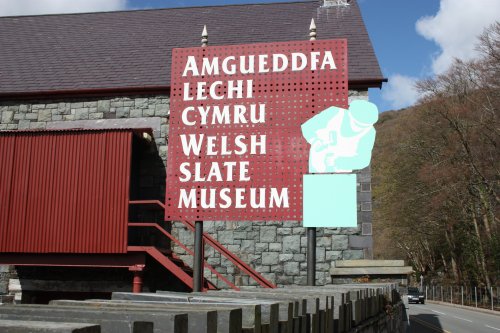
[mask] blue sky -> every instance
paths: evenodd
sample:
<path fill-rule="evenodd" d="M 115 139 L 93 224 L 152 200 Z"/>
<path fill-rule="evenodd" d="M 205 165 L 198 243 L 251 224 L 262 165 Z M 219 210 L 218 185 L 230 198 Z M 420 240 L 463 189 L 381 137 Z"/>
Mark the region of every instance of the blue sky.
<path fill-rule="evenodd" d="M 431 0 L 406 1 L 402 0 L 361 0 L 359 2 L 364 20 L 383 73 L 385 77 L 390 78 L 397 74 L 415 78 L 421 78 L 432 75 L 431 65 L 433 55 L 439 52 L 438 45 L 418 34 L 415 27 L 416 22 L 422 17 L 434 15 L 439 11 L 439 1 Z M 390 100 L 382 98 L 382 90 L 370 89 L 370 100 L 376 104 L 383 111 L 394 108 Z M 398 107 L 407 105 L 394 105 Z"/>
<path fill-rule="evenodd" d="M 496 20 L 500 20 L 500 0 L 358 0 L 367 27 L 384 75 L 390 81 L 380 90 L 371 88 L 370 99 L 383 111 L 402 108 L 414 104 L 418 98 L 418 94 L 413 85 L 420 79 L 443 73 L 450 65 L 455 57 L 465 60 L 476 57 L 477 53 L 474 49 L 475 38 L 482 32 L 484 28 Z M 291 0 L 0 0 L 0 16 L 101 11 L 154 8 L 272 2 L 286 2 Z"/>

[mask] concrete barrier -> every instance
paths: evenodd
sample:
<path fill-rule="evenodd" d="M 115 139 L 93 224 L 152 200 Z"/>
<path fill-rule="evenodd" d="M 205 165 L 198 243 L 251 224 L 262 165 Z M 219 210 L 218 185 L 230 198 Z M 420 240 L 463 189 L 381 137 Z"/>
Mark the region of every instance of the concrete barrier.
<path fill-rule="evenodd" d="M 280 306 L 280 325 L 283 332 L 288 332 L 293 331 L 293 327 L 297 326 L 296 332 L 311 332 L 311 328 L 316 324 L 316 318 L 320 316 L 320 302 L 318 297 L 313 297 L 306 295 L 283 294 L 280 289 L 275 289 L 263 291 L 262 289 L 250 289 L 242 291 L 220 291 L 208 292 L 208 295 L 222 295 L 228 297 L 232 297 L 240 299 L 252 299 L 258 301 L 264 300 L 277 302 Z M 313 332 L 318 332 L 313 329 Z"/>
<path fill-rule="evenodd" d="M 383 292 L 386 292 L 385 285 L 377 285 L 373 288 L 368 289 L 366 285 L 353 285 L 349 286 L 329 285 L 330 286 L 312 287 L 299 287 L 295 286 L 285 289 L 284 293 L 298 293 L 312 295 L 328 295 L 333 302 L 333 312 L 329 312 L 326 308 L 327 313 L 325 327 L 328 332 L 332 326 L 335 332 L 341 332 L 348 331 L 362 322 L 383 312 Z M 333 313 L 333 320 L 329 317 Z"/>
<path fill-rule="evenodd" d="M 248 302 L 238 301 L 238 300 L 219 297 L 204 298 L 189 296 L 192 294 L 182 293 L 157 294 L 147 293 L 136 294 L 130 293 L 112 293 L 112 300 L 144 301 L 168 303 L 183 303 L 192 307 L 201 305 L 225 307 L 230 306 L 238 307 L 242 309 L 242 321 L 243 331 L 247 332 L 251 331 L 257 333 L 262 333 L 278 316 L 278 305 L 274 303 L 270 303 L 262 304 L 256 301 Z"/>
<path fill-rule="evenodd" d="M 95 324 L 73 323 L 66 322 L 62 323 L 42 321 L 30 321 L 8 320 L 0 319 L 0 332 L 5 333 L 48 333 L 46 332 L 55 333 L 101 333 L 100 326 Z"/>
<path fill-rule="evenodd" d="M 54 323 L 79 322 L 82 324 L 90 324 L 99 326 L 100 328 L 99 332 L 104 333 L 117 333 L 121 332 L 130 333 L 153 333 L 153 322 L 128 322 L 121 320 L 104 320 L 81 318 L 57 316 L 41 315 L 39 316 L 31 314 L 28 315 L 20 313 L 15 314 L 0 314 L 0 320 L 8 320 L 15 321 L 19 323 L 27 321 L 33 321 Z M 51 332 L 49 329 L 43 332 Z M 1 329 L 0 332 L 4 332 Z"/>
<path fill-rule="evenodd" d="M 99 308 L 119 310 L 124 309 L 140 311 L 159 312 L 176 312 L 188 314 L 188 328 L 189 332 L 195 332 L 215 331 L 218 333 L 226 333 L 241 332 L 242 328 L 242 309 L 235 306 L 230 307 L 217 304 L 193 304 L 174 302 L 169 303 L 145 301 L 111 300 L 89 300 L 83 301 L 61 300 L 50 301 L 50 305 L 65 306 L 73 306 Z M 200 318 L 200 313 L 216 312 L 216 325 L 212 322 L 207 324 L 208 329 L 203 331 L 203 325 L 210 317 Z"/>
<path fill-rule="evenodd" d="M 261 309 L 261 325 L 265 327 L 267 326 L 270 333 L 278 333 L 279 317 L 279 312 L 280 310 L 279 303 L 273 300 L 255 299 L 245 299 L 229 297 L 223 295 L 203 293 L 184 293 L 180 293 L 164 291 L 158 291 L 155 295 L 168 298 L 177 299 L 182 299 L 186 298 L 190 303 L 213 303 L 245 305 L 251 304 L 252 305 L 260 305 Z"/>
<path fill-rule="evenodd" d="M 313 287 L 300 287 L 302 288 L 286 289 L 288 288 L 281 289 L 277 289 L 276 292 L 279 293 L 285 297 L 289 297 L 293 295 L 297 295 L 297 293 L 310 300 L 315 300 L 314 304 L 315 310 L 314 312 L 309 312 L 311 327 L 310 331 L 322 333 L 333 331 L 334 321 L 334 304 L 335 294 L 321 291 Z"/>
<path fill-rule="evenodd" d="M 347 291 L 335 289 L 326 289 L 319 287 L 302 287 L 294 286 L 291 288 L 287 288 L 286 293 L 299 293 L 305 292 L 320 298 L 320 308 L 325 311 L 326 317 L 325 330 L 328 331 L 333 327 L 337 332 L 339 329 L 339 324 L 341 327 L 345 321 L 345 316 L 350 314 L 346 310 L 348 299 Z"/>
<path fill-rule="evenodd" d="M 210 292 L 203 294 L 209 297 L 212 296 L 221 296 L 238 299 L 239 300 L 251 300 L 259 302 L 266 301 L 266 302 L 277 303 L 279 308 L 278 317 L 278 327 L 273 327 L 271 331 L 276 332 L 293 333 L 293 326 L 294 316 L 299 318 L 300 300 L 293 300 L 289 298 L 281 298 L 273 297 L 275 293 L 269 292 L 264 296 L 250 293 L 229 291 L 208 291 Z M 196 295 L 201 296 L 201 293 L 196 293 Z"/>
<path fill-rule="evenodd" d="M 211 291 L 207 293 L 186 293 L 164 292 L 135 294 L 131 293 L 114 293 L 111 300 L 97 300 L 75 301 L 61 300 L 53 301 L 48 306 L 34 305 L 0 306 L 0 320 L 15 320 L 22 322 L 29 320 L 41 321 L 49 323 L 70 321 L 80 323 L 101 325 L 102 333 L 146 333 L 150 332 L 229 333 L 342 333 L 346 332 L 369 333 L 402 333 L 404 328 L 402 320 L 402 303 L 399 295 L 393 288 L 383 284 L 377 285 L 334 285 L 318 287 L 291 287 L 280 289 L 246 289 L 239 291 Z"/>
<path fill-rule="evenodd" d="M 16 305 L 14 306 L 4 306 L 0 307 L 0 319 L 8 319 L 19 320 L 33 318 L 42 321 L 44 320 L 57 322 L 72 321 L 87 323 L 96 323 L 100 325 L 102 333 L 133 333 L 146 332 L 163 333 L 165 332 L 188 333 L 188 315 L 185 313 L 171 313 L 141 312 L 125 309 L 121 310 L 93 309 L 78 307 L 42 305 Z M 153 330 L 148 329 L 152 324 Z"/>

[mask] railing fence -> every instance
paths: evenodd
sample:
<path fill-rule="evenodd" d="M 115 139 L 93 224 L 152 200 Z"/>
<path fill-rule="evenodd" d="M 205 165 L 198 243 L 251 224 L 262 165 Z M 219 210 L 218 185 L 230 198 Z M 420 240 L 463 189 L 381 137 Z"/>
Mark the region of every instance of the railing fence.
<path fill-rule="evenodd" d="M 488 288 L 483 286 L 460 285 L 429 285 L 424 287 L 425 296 L 427 300 L 438 301 L 461 305 L 488 309 L 500 311 L 500 287 L 498 286 Z"/>

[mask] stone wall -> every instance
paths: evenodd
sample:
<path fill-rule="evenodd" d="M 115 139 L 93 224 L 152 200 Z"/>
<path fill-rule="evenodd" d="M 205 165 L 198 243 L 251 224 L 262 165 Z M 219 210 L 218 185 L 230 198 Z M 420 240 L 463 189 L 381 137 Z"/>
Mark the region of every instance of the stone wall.
<path fill-rule="evenodd" d="M 3 265 L 5 266 L 0 265 L 0 295 L 9 293 L 8 292 L 8 287 L 9 279 L 14 276 L 13 275 L 11 271 L 11 267 Z"/>
<path fill-rule="evenodd" d="M 124 119 L 157 118 L 162 122 L 158 128 L 153 128 L 156 142 L 161 156 L 166 161 L 166 137 L 168 129 L 167 118 L 169 111 L 169 98 L 167 94 L 162 96 L 138 96 L 103 98 L 80 98 L 53 100 L 27 101 L 0 101 L 0 130 L 28 130 L 61 128 L 56 125 L 62 122 L 85 121 L 93 121 L 88 123 L 90 128 L 96 128 L 91 123 L 105 124 L 114 119 Z M 76 123 L 80 129 L 85 122 Z M 135 122 L 129 122 L 132 127 Z M 71 123 L 67 123 L 70 128 Z"/>
<path fill-rule="evenodd" d="M 104 98 L 81 98 L 34 101 L 0 101 L 0 130 L 84 128 L 152 128 L 160 164 L 156 167 L 164 170 L 166 163 L 168 132 L 169 98 L 167 94 L 159 96 L 128 96 Z M 267 278 L 280 285 L 293 284 L 306 284 L 306 241 L 305 230 L 299 222 L 285 221 L 268 223 L 230 222 L 205 222 L 205 229 L 230 250 L 239 256 Z M 358 217 L 358 228 L 332 228 L 318 229 L 317 250 L 317 282 L 321 285 L 330 282 L 329 270 L 332 261 L 339 259 L 359 259 L 372 257 L 371 198 L 371 179 L 369 167 L 357 173 Z M 228 275 L 229 280 L 241 285 L 253 285 L 252 281 L 218 253 L 207 247 L 206 252 L 207 261 L 220 272 Z M 152 187 L 154 191 L 142 191 L 146 193 L 164 193 L 165 180 L 142 173 L 140 182 L 143 188 Z M 172 229 L 173 234 L 190 247 L 193 243 L 193 234 L 184 228 L 182 224 L 176 223 Z M 368 99 L 368 91 L 349 91 L 350 99 Z M 189 263 L 192 259 L 188 256 L 182 256 Z M 141 197 L 145 199 L 158 199 L 158 197 Z M 181 248 L 173 248 L 177 252 L 182 253 Z M 225 286 L 217 281 L 220 286 Z"/>

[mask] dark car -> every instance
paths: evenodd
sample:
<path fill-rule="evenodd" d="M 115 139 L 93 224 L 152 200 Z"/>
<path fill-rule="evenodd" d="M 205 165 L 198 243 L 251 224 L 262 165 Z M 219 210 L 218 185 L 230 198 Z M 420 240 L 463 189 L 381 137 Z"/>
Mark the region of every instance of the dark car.
<path fill-rule="evenodd" d="M 418 288 L 413 287 L 409 287 L 408 290 L 407 297 L 408 295 L 408 302 L 411 303 L 413 302 L 418 303 L 425 304 L 425 295 L 421 292 L 420 292 Z"/>

